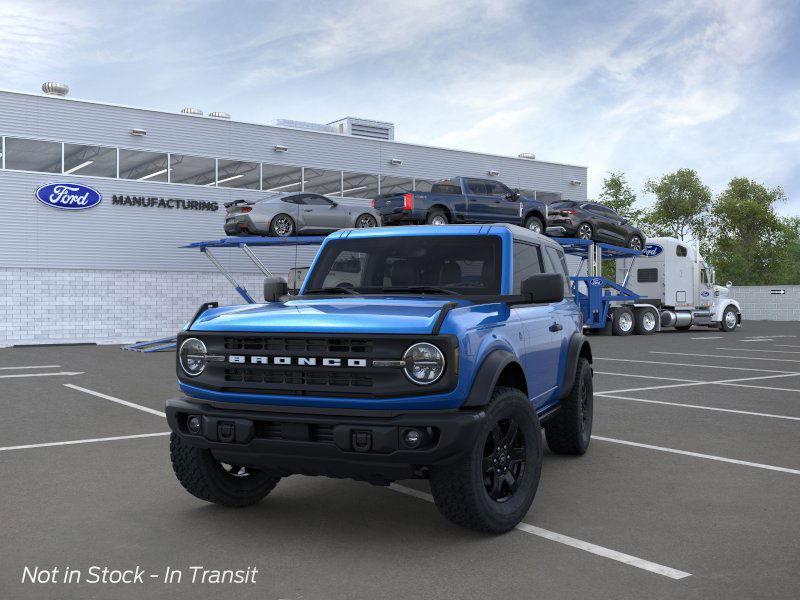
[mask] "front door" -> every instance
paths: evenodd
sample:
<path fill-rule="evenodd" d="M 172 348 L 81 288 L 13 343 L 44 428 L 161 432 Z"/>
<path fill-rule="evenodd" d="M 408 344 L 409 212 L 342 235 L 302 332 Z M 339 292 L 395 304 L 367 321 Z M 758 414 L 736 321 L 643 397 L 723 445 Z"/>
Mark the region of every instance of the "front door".
<path fill-rule="evenodd" d="M 304 227 L 300 230 L 311 232 L 311 231 L 328 232 L 337 230 L 347 226 L 346 219 L 346 214 L 341 205 L 326 197 L 313 194 L 309 194 L 304 199 L 304 204 L 300 206 L 300 214 Z"/>
<path fill-rule="evenodd" d="M 486 223 L 495 222 L 493 219 L 493 212 L 491 206 L 495 203 L 495 198 L 489 193 L 489 189 L 485 181 L 476 179 L 464 179 L 465 192 L 467 200 L 467 221 L 473 223 Z"/>

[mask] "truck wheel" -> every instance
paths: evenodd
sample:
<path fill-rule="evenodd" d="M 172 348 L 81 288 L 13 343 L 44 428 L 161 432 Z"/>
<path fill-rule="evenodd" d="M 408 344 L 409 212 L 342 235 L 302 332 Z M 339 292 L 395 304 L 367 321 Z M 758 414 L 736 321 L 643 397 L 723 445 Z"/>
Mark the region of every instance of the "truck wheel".
<path fill-rule="evenodd" d="M 535 233 L 543 234 L 545 230 L 542 221 L 537 216 L 531 216 L 526 219 L 524 224 L 525 228 Z"/>
<path fill-rule="evenodd" d="M 647 309 L 637 309 L 635 312 L 635 319 L 634 330 L 637 335 L 649 335 L 655 333 L 657 325 L 656 316 L 653 310 Z"/>
<path fill-rule="evenodd" d="M 436 225 L 445 225 L 449 223 L 448 217 L 446 213 L 440 209 L 434 209 L 428 212 L 426 222 L 427 224 Z"/>
<path fill-rule="evenodd" d="M 285 237 L 293 235 L 295 230 L 295 224 L 293 219 L 285 214 L 281 213 L 272 218 L 269 229 L 270 235 L 278 237 Z"/>
<path fill-rule="evenodd" d="M 612 321 L 612 334 L 616 336 L 626 336 L 631 334 L 634 328 L 634 316 L 632 311 L 628 308 L 622 308 L 614 309 Z"/>
<path fill-rule="evenodd" d="M 230 507 L 244 507 L 260 502 L 276 485 L 281 478 L 269 475 L 265 472 L 241 466 L 224 464 L 216 460 L 209 450 L 195 448 L 182 441 L 180 437 L 172 432 L 170 440 L 170 453 L 173 469 L 180 483 L 189 493 L 203 500 Z"/>
<path fill-rule="evenodd" d="M 545 425 L 545 433 L 548 446 L 550 450 L 558 454 L 581 455 L 585 453 L 590 443 L 593 418 L 593 387 L 592 370 L 588 361 L 581 357 L 578 361 L 574 383 L 569 395 L 561 401 L 561 407 L 558 413 Z"/>
<path fill-rule="evenodd" d="M 723 313 L 722 319 L 719 326 L 719 329 L 725 332 L 730 332 L 735 330 L 738 324 L 737 314 L 734 308 L 728 306 Z"/>
<path fill-rule="evenodd" d="M 430 476 L 431 491 L 437 507 L 448 520 L 467 528 L 493 533 L 501 533 L 513 529 L 528 512 L 538 487 L 541 472 L 543 449 L 539 420 L 530 402 L 524 393 L 515 388 L 497 387 L 486 410 L 486 417 L 469 453 L 457 462 L 432 469 Z"/>

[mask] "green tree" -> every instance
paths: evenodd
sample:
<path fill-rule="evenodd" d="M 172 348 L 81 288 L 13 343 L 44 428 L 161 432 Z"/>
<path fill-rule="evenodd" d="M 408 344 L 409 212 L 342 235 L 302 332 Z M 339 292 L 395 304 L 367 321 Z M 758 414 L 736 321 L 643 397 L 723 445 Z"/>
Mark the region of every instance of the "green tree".
<path fill-rule="evenodd" d="M 629 184 L 623 172 L 608 172 L 603 184 L 603 188 L 599 198 L 599 202 L 608 207 L 616 211 L 617 213 L 638 225 L 642 217 L 642 210 L 633 207 L 637 200 L 636 196 Z"/>
<path fill-rule="evenodd" d="M 800 253 L 800 243 L 797 219 L 783 219 L 775 212 L 775 204 L 785 200 L 784 192 L 780 187 L 770 188 L 744 177 L 739 177 L 731 180 L 725 190 L 716 197 L 711 208 L 711 235 L 709 240 L 711 247 L 707 257 L 716 268 L 718 280 L 722 282 L 730 280 L 739 285 L 758 285 L 797 282 L 798 268 L 790 258 Z"/>
<path fill-rule="evenodd" d="M 706 219 L 712 197 L 710 189 L 704 185 L 694 170 L 684 168 L 663 176 L 657 180 L 649 180 L 645 183 L 644 192 L 655 195 L 655 202 L 644 216 L 643 221 L 651 234 L 676 237 L 682 240 L 701 239 L 707 234 Z"/>

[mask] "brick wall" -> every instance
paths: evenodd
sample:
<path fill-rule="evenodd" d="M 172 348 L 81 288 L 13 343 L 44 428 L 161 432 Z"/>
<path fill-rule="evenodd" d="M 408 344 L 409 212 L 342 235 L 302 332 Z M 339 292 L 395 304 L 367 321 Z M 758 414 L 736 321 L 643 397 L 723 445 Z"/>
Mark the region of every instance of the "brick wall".
<path fill-rule="evenodd" d="M 0 347 L 20 344 L 94 342 L 101 343 L 120 343 L 174 335 L 193 315 L 203 301 L 216 301 L 223 305 L 244 303 L 222 274 L 205 272 L 85 270 L 51 269 L 0 269 Z M 258 301 L 262 296 L 263 279 L 260 275 L 235 273 L 236 277 Z"/>
<path fill-rule="evenodd" d="M 741 304 L 743 319 L 750 320 L 800 321 L 800 286 L 733 286 L 731 296 Z M 772 290 L 784 290 L 786 294 L 772 294 Z"/>

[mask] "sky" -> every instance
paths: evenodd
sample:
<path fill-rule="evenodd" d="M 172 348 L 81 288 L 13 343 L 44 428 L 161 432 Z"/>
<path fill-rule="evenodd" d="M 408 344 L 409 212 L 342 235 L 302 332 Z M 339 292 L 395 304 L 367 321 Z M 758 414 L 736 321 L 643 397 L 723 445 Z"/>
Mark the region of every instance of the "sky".
<path fill-rule="evenodd" d="M 326 122 L 348 115 L 393 122 L 400 141 L 508 155 L 531 151 L 538 159 L 588 166 L 588 197 L 597 197 L 608 171 L 623 171 L 644 205 L 653 200 L 641 192 L 645 181 L 683 167 L 695 169 L 716 194 L 735 176 L 747 176 L 771 187 L 782 186 L 789 200 L 779 207 L 781 214 L 800 214 L 800 35 L 800 2 L 775 0 L 663 0 L 658 2 L 475 0 L 342 0 L 337 2 L 224 0 L 84 1 L 0 0 L 0 88 L 37 93 L 43 80 L 69 83 L 71 97 L 174 111 L 186 106 L 230 112 L 234 119 L 264 123 L 276 118 Z"/>

